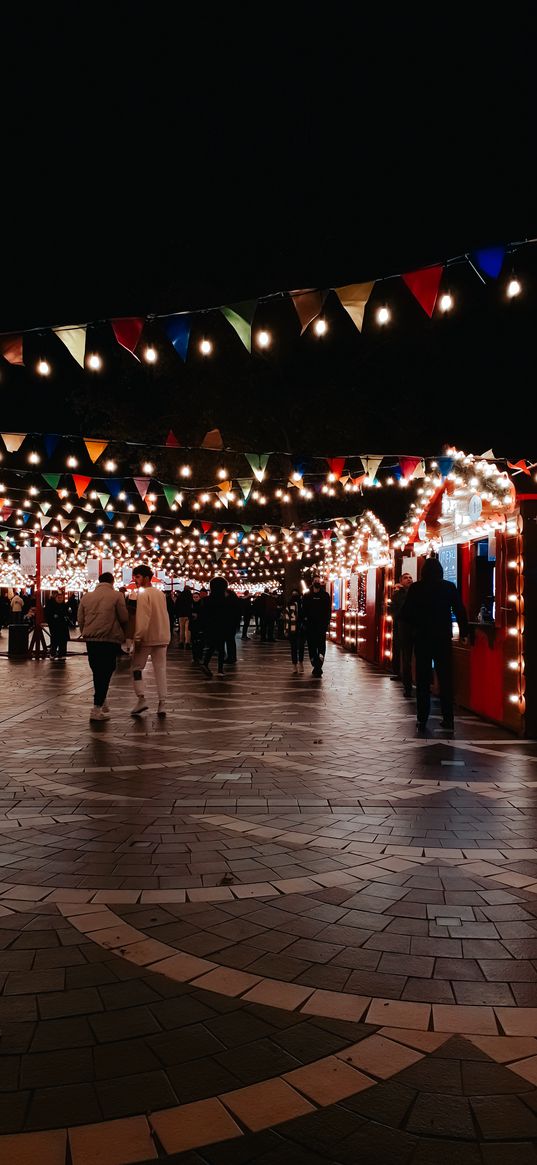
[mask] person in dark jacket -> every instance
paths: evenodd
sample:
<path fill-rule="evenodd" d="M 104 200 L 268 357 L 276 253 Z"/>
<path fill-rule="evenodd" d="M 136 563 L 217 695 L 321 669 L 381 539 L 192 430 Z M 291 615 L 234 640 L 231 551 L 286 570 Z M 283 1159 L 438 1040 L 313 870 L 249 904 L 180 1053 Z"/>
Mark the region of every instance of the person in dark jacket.
<path fill-rule="evenodd" d="M 192 608 L 192 591 L 185 585 L 184 589 L 177 593 L 175 601 L 175 613 L 178 621 L 179 635 L 179 648 L 184 649 L 190 645 L 189 622 L 190 613 Z"/>
<path fill-rule="evenodd" d="M 203 618 L 204 603 L 205 597 L 200 590 L 192 592 L 192 606 L 189 618 L 189 630 L 192 653 L 192 664 L 201 663 L 203 655 L 204 641 Z"/>
<path fill-rule="evenodd" d="M 430 710 L 430 683 L 433 663 L 438 679 L 442 717 L 442 727 L 448 731 L 453 731 L 452 616 L 453 611 L 459 626 L 461 639 L 465 639 L 468 632 L 467 614 L 455 585 L 444 580 L 442 564 L 435 557 L 424 561 L 420 581 L 410 587 L 400 615 L 401 621 L 410 626 L 413 630 L 416 665 L 417 708 L 417 730 L 421 733 L 425 732 Z"/>
<path fill-rule="evenodd" d="M 324 659 L 326 652 L 326 637 L 330 623 L 331 613 L 331 600 L 319 578 L 315 578 L 310 589 L 303 598 L 302 608 L 304 617 L 305 629 L 313 676 L 317 678 L 321 678 Z"/>
<path fill-rule="evenodd" d="M 260 618 L 261 642 L 275 642 L 275 637 L 274 632 L 277 613 L 277 602 L 275 596 L 267 589 L 262 596 L 263 602 L 260 613 Z"/>
<path fill-rule="evenodd" d="M 401 613 L 413 581 L 412 575 L 406 572 L 401 575 L 400 581 L 394 588 L 391 606 L 392 618 L 392 680 L 403 680 L 403 689 L 405 697 L 410 697 L 412 693 L 412 651 L 413 647 L 412 630 L 409 624 L 401 621 Z"/>
<path fill-rule="evenodd" d="M 240 625 L 241 615 L 240 603 L 235 591 L 228 587 L 226 594 L 227 614 L 225 640 L 225 648 L 226 652 L 225 661 L 230 665 L 235 665 L 237 661 L 236 636 Z"/>
<path fill-rule="evenodd" d="M 264 594 L 258 593 L 252 602 L 252 612 L 255 622 L 255 634 L 256 636 L 260 634 L 261 628 L 262 616 L 264 608 L 264 602 L 265 598 Z"/>
<path fill-rule="evenodd" d="M 70 611 L 65 599 L 65 593 L 60 590 L 54 593 L 46 603 L 45 612 L 45 617 L 50 633 L 50 653 L 52 658 L 65 658 L 67 653 L 67 643 L 69 639 L 69 621 Z"/>
<path fill-rule="evenodd" d="M 252 615 L 252 602 L 250 594 L 246 592 L 241 601 L 242 625 L 242 632 L 241 639 L 248 639 L 248 631 Z"/>
<path fill-rule="evenodd" d="M 294 588 L 285 609 L 285 629 L 290 643 L 292 664 L 294 672 L 303 671 L 304 649 L 305 645 L 304 622 L 302 607 L 302 598 L 299 590 Z"/>
<path fill-rule="evenodd" d="M 219 575 L 210 579 L 208 599 L 204 600 L 203 613 L 203 630 L 205 641 L 202 664 L 202 669 L 208 678 L 213 677 L 209 665 L 212 656 L 216 651 L 218 658 L 218 675 L 224 674 L 224 662 L 226 637 L 229 627 L 229 606 L 227 602 L 227 580 Z"/>

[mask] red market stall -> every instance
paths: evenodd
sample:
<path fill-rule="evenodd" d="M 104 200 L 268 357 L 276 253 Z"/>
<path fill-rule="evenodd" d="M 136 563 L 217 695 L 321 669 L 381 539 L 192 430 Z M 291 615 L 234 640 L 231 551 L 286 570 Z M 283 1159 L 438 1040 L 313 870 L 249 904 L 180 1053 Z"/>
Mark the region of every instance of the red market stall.
<path fill-rule="evenodd" d="M 330 584 L 332 603 L 330 639 L 372 663 L 382 663 L 387 652 L 391 658 L 391 616 L 386 612 L 384 598 L 387 581 L 392 572 L 392 559 L 387 531 L 377 517 L 369 510 L 357 519 L 338 521 L 336 534 L 325 552 L 325 567 Z"/>

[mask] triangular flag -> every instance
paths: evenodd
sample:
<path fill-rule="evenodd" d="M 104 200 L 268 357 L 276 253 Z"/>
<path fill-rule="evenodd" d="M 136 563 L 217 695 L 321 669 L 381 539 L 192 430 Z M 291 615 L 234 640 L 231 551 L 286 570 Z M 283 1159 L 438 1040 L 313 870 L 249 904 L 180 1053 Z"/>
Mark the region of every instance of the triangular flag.
<path fill-rule="evenodd" d="M 238 478 L 238 483 L 243 494 L 245 500 L 247 500 L 249 496 L 253 486 L 253 479 L 242 479 Z"/>
<path fill-rule="evenodd" d="M 115 514 L 114 510 L 108 509 L 105 511 L 106 515 L 110 521 L 114 518 Z"/>
<path fill-rule="evenodd" d="M 86 326 L 72 328 L 63 328 L 53 329 L 54 332 L 66 347 L 77 363 L 84 368 L 86 339 Z"/>
<path fill-rule="evenodd" d="M 220 545 L 222 543 L 226 533 L 226 531 L 221 531 L 217 533 L 216 539 Z"/>
<path fill-rule="evenodd" d="M 51 507 L 51 503 L 44 502 L 46 503 L 40 503 L 40 508 L 42 512 L 46 515 L 49 511 Z"/>
<path fill-rule="evenodd" d="M 402 475 L 405 480 L 410 480 L 413 476 L 415 471 L 421 462 L 421 457 L 410 456 L 408 457 L 403 457 L 399 459 Z"/>
<path fill-rule="evenodd" d="M 243 531 L 247 534 L 249 534 L 252 530 L 252 525 L 248 525 L 244 524 L 242 526 Z"/>
<path fill-rule="evenodd" d="M 25 514 L 24 512 L 22 519 L 24 524 L 25 524 L 29 521 L 30 517 L 30 515 L 27 511 Z"/>
<path fill-rule="evenodd" d="M 134 351 L 139 341 L 144 325 L 144 319 L 138 318 L 122 318 L 120 319 L 113 319 L 111 323 L 117 342 L 123 347 L 134 354 Z"/>
<path fill-rule="evenodd" d="M 116 499 L 119 497 L 124 488 L 124 483 L 122 479 L 110 477 L 111 478 L 106 478 L 106 485 L 111 495 Z"/>
<path fill-rule="evenodd" d="M 290 294 L 301 325 L 301 335 L 306 330 L 309 325 L 319 314 L 322 308 L 325 296 L 323 292 L 319 291 L 305 291 L 296 291 Z"/>
<path fill-rule="evenodd" d="M 90 458 L 93 464 L 99 458 L 107 447 L 109 443 L 108 441 L 89 439 L 84 438 L 84 443 Z"/>
<path fill-rule="evenodd" d="M 70 519 L 62 518 L 58 518 L 62 531 L 70 524 Z"/>
<path fill-rule="evenodd" d="M 202 521 L 201 524 L 202 529 L 204 533 L 207 533 L 212 527 L 213 523 L 209 521 Z"/>
<path fill-rule="evenodd" d="M 22 335 L 13 335 L 0 337 L 0 353 L 7 362 L 16 365 L 24 365 L 23 354 L 23 340 Z"/>
<path fill-rule="evenodd" d="M 166 447 L 180 447 L 180 443 L 177 439 L 173 431 L 170 429 L 165 443 Z"/>
<path fill-rule="evenodd" d="M 411 477 L 415 480 L 425 477 L 426 473 L 426 468 L 424 460 L 420 458 L 419 462 L 414 471 Z"/>
<path fill-rule="evenodd" d="M 482 454 L 480 460 L 495 461 L 496 459 L 494 454 L 492 448 Z"/>
<path fill-rule="evenodd" d="M 78 526 L 81 534 L 88 524 L 88 522 L 81 517 L 78 517 L 76 520 Z"/>
<path fill-rule="evenodd" d="M 214 429 L 207 432 L 202 442 L 200 447 L 206 449 L 219 450 L 223 450 L 224 446 L 224 442 L 219 429 Z"/>
<path fill-rule="evenodd" d="M 495 246 L 476 250 L 472 254 L 472 258 L 480 271 L 491 278 L 497 278 L 501 271 L 506 251 L 506 246 Z"/>
<path fill-rule="evenodd" d="M 151 478 L 138 477 L 134 477 L 133 480 L 140 495 L 143 501 L 145 498 L 148 491 L 150 483 Z"/>
<path fill-rule="evenodd" d="M 143 529 L 149 520 L 150 516 L 149 514 L 147 515 L 139 515 L 139 523 L 142 527 Z"/>
<path fill-rule="evenodd" d="M 443 270 L 442 265 L 437 265 L 401 275 L 402 279 L 428 316 L 432 316 L 438 293 L 439 286 Z"/>
<path fill-rule="evenodd" d="M 366 282 L 362 283 L 349 285 L 335 289 L 341 303 L 352 319 L 357 329 L 361 332 L 364 314 L 366 306 L 374 286 L 374 282 Z"/>
<path fill-rule="evenodd" d="M 98 495 L 97 495 L 103 510 L 106 510 L 110 500 L 110 495 L 105 492 L 98 492 Z"/>
<path fill-rule="evenodd" d="M 53 518 L 52 514 L 50 517 L 44 517 L 46 516 L 42 514 L 38 515 L 38 516 L 42 527 L 46 527 L 53 519 Z"/>
<path fill-rule="evenodd" d="M 228 549 L 227 554 L 228 552 L 228 556 L 234 559 L 236 558 L 236 550 L 234 549 Z"/>
<path fill-rule="evenodd" d="M 81 475 L 72 475 L 73 480 L 77 494 L 79 498 L 83 495 L 86 490 L 91 483 L 92 479 L 93 478 Z"/>
<path fill-rule="evenodd" d="M 27 435 L 26 433 L 1 433 L 1 435 L 7 450 L 10 453 L 16 453 L 20 448 Z"/>
<path fill-rule="evenodd" d="M 520 471 L 526 475 L 531 476 L 530 471 L 526 464 L 526 460 L 520 460 L 515 463 L 511 463 L 507 460 L 507 466 L 512 469 Z"/>
<path fill-rule="evenodd" d="M 449 456 L 441 456 L 437 458 L 438 468 L 442 477 L 444 478 L 448 476 L 453 466 L 453 458 Z"/>
<path fill-rule="evenodd" d="M 1 506 L 0 509 L 0 517 L 2 521 L 7 521 L 13 512 L 13 507 L 9 507 Z"/>
<path fill-rule="evenodd" d="M 270 454 L 265 454 L 245 453 L 244 455 L 248 461 L 257 480 L 261 482 L 265 475 L 265 470 Z"/>
<path fill-rule="evenodd" d="M 251 352 L 251 337 L 252 323 L 257 305 L 257 301 L 248 301 L 221 308 L 222 313 L 231 325 L 248 351 Z"/>
<path fill-rule="evenodd" d="M 175 504 L 176 497 L 177 491 L 176 487 L 172 485 L 167 485 L 163 484 L 162 487 L 168 504 L 170 508 Z"/>
<path fill-rule="evenodd" d="M 302 477 L 294 479 L 288 479 L 288 488 L 294 488 L 303 489 L 303 478 Z"/>
<path fill-rule="evenodd" d="M 216 550 L 216 548 L 213 552 L 216 560 L 218 562 L 221 558 L 224 552 L 221 550 Z"/>
<path fill-rule="evenodd" d="M 344 469 L 346 457 L 337 457 L 335 458 L 326 458 L 331 472 L 335 477 L 337 481 L 340 479 Z"/>
<path fill-rule="evenodd" d="M 59 436 L 54 434 L 44 435 L 43 441 L 44 439 L 45 450 L 48 457 L 52 457 L 53 454 L 58 444 L 59 440 Z"/>
<path fill-rule="evenodd" d="M 230 492 L 232 488 L 232 481 L 230 480 L 220 482 L 218 487 L 220 491 L 226 494 Z"/>
<path fill-rule="evenodd" d="M 191 316 L 188 314 L 169 316 L 164 323 L 164 330 L 181 359 L 186 362 L 188 350 L 191 327 Z"/>
<path fill-rule="evenodd" d="M 57 490 L 61 478 L 61 474 L 49 473 L 43 473 L 42 476 L 47 483 L 54 489 Z"/>
<path fill-rule="evenodd" d="M 226 494 L 220 492 L 219 495 L 219 499 L 226 509 L 229 507 L 229 500 Z"/>
<path fill-rule="evenodd" d="M 192 523 L 192 519 L 181 519 L 181 524 L 186 527 L 189 527 Z"/>
<path fill-rule="evenodd" d="M 373 482 L 380 464 L 383 459 L 381 455 L 380 457 L 365 454 L 360 456 L 366 475 Z"/>

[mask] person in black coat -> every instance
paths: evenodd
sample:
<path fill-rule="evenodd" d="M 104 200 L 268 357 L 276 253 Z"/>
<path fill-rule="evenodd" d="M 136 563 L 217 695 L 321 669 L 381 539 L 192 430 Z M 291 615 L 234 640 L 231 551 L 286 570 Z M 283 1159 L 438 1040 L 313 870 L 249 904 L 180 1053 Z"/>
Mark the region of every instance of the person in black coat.
<path fill-rule="evenodd" d="M 224 664 L 226 637 L 229 632 L 229 605 L 227 601 L 227 580 L 220 576 L 215 576 L 210 581 L 208 598 L 203 601 L 203 630 L 205 645 L 203 654 L 202 667 L 208 678 L 213 677 L 209 665 L 212 656 L 216 651 L 218 658 L 218 674 L 222 675 L 224 671 Z"/>
<path fill-rule="evenodd" d="M 322 675 L 322 670 L 326 649 L 326 637 L 330 623 L 331 613 L 331 600 L 320 580 L 316 578 L 313 582 L 312 586 L 303 598 L 302 607 L 305 629 L 313 676 L 319 679 Z"/>
<path fill-rule="evenodd" d="M 250 594 L 247 592 L 242 598 L 241 602 L 242 624 L 242 632 L 241 639 L 248 639 L 248 631 L 252 615 L 252 602 Z"/>
<path fill-rule="evenodd" d="M 430 683 L 433 664 L 438 678 L 442 716 L 442 727 L 448 731 L 453 731 L 452 611 L 458 622 L 462 641 L 466 638 L 468 631 L 467 615 L 455 584 L 443 580 L 443 567 L 437 558 L 431 558 L 424 561 L 420 581 L 410 587 L 400 614 L 400 620 L 411 627 L 413 632 L 416 667 L 417 707 L 417 728 L 420 733 L 425 731 L 430 710 Z"/>
<path fill-rule="evenodd" d="M 67 643 L 69 639 L 69 623 L 70 611 L 63 591 L 56 591 L 48 600 L 45 607 L 45 617 L 50 633 L 50 653 L 52 658 L 65 658 L 67 653 Z"/>
<path fill-rule="evenodd" d="M 192 606 L 189 618 L 189 629 L 192 652 L 192 663 L 200 663 L 202 660 L 204 643 L 203 614 L 205 598 L 201 591 L 194 591 L 192 595 Z"/>

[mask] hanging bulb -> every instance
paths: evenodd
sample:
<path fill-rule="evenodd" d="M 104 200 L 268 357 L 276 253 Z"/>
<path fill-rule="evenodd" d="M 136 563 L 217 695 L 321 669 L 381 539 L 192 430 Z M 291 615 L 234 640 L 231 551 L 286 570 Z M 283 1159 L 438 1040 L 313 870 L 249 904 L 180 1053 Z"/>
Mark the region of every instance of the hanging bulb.
<path fill-rule="evenodd" d="M 152 346 L 147 346 L 144 351 L 144 358 L 147 363 L 152 364 L 157 362 L 158 357 L 156 349 Z"/>
<path fill-rule="evenodd" d="M 187 465 L 183 465 L 180 469 L 180 475 L 185 478 L 190 477 L 192 472 L 191 467 Z"/>
<path fill-rule="evenodd" d="M 272 341 L 271 333 L 266 330 L 260 330 L 257 334 L 257 343 L 259 347 L 263 349 L 267 349 L 270 345 Z"/>
<path fill-rule="evenodd" d="M 114 472 L 117 468 L 117 463 L 113 460 L 110 459 L 105 462 L 104 468 L 109 472 Z"/>
<path fill-rule="evenodd" d="M 213 350 L 213 344 L 209 339 L 203 338 L 199 345 L 199 349 L 202 355 L 207 356 L 211 354 Z"/>
<path fill-rule="evenodd" d="M 94 352 L 90 354 L 87 361 L 89 368 L 96 371 L 101 369 L 102 365 L 102 360 L 99 354 Z"/>
<path fill-rule="evenodd" d="M 321 336 L 325 335 L 328 330 L 328 326 L 326 320 L 321 317 L 315 321 L 314 326 L 314 331 L 316 335 Z"/>
<path fill-rule="evenodd" d="M 78 465 L 78 460 L 73 456 L 69 456 L 67 459 L 67 466 L 70 468 L 76 468 Z"/>
<path fill-rule="evenodd" d="M 143 473 L 148 475 L 152 475 L 154 471 L 154 465 L 148 461 L 143 463 L 142 468 Z"/>
<path fill-rule="evenodd" d="M 49 376 L 51 369 L 50 364 L 45 359 L 40 359 L 37 365 L 37 373 L 43 376 Z"/>
<path fill-rule="evenodd" d="M 377 310 L 376 317 L 377 321 L 380 325 L 384 325 L 388 323 L 391 317 L 390 310 L 386 306 L 382 306 Z"/>
<path fill-rule="evenodd" d="M 510 280 L 510 281 L 507 287 L 507 297 L 512 298 L 517 297 L 521 292 L 521 285 L 518 279 L 514 278 Z"/>
<path fill-rule="evenodd" d="M 444 314 L 452 310 L 454 303 L 453 296 L 449 293 L 444 293 L 440 298 L 439 305 L 440 309 Z"/>

